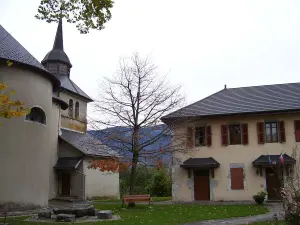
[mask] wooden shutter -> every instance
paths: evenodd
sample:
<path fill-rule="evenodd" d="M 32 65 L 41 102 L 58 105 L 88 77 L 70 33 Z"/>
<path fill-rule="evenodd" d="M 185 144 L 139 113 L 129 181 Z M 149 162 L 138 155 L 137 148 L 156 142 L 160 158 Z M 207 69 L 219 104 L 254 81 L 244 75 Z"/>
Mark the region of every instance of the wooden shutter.
<path fill-rule="evenodd" d="M 193 148 L 194 146 L 194 139 L 195 135 L 193 127 L 187 127 L 186 140 L 186 148 Z"/>
<path fill-rule="evenodd" d="M 221 125 L 221 143 L 223 146 L 227 146 L 228 144 L 228 125 Z"/>
<path fill-rule="evenodd" d="M 258 144 L 264 144 L 265 142 L 265 127 L 264 122 L 257 122 L 257 130 L 258 140 Z"/>
<path fill-rule="evenodd" d="M 242 144 L 247 145 L 249 143 L 248 136 L 248 124 L 241 124 L 242 138 Z"/>
<path fill-rule="evenodd" d="M 295 120 L 294 123 L 295 136 L 295 140 L 296 142 L 300 142 L 300 120 Z"/>
<path fill-rule="evenodd" d="M 243 168 L 232 168 L 230 169 L 231 181 L 231 189 L 236 190 L 244 189 L 244 181 Z"/>
<path fill-rule="evenodd" d="M 285 127 L 284 121 L 278 121 L 279 135 L 279 140 L 281 143 L 286 142 Z"/>
<path fill-rule="evenodd" d="M 206 144 L 208 147 L 212 145 L 212 139 L 211 126 L 207 126 L 205 127 L 206 131 L 205 133 L 206 135 Z"/>

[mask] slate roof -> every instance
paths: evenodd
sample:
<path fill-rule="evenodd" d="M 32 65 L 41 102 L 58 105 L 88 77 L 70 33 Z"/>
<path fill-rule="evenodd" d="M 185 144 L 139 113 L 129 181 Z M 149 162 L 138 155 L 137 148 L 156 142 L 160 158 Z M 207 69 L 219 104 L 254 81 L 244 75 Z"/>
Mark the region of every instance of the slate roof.
<path fill-rule="evenodd" d="M 78 132 L 65 129 L 62 128 L 61 131 L 59 138 L 67 142 L 87 156 L 110 157 L 119 157 L 119 156 L 116 152 L 105 145 L 100 141 L 92 137 L 91 135 Z"/>
<path fill-rule="evenodd" d="M 256 166 L 270 166 L 269 158 L 269 156 L 272 162 L 277 162 L 274 164 L 281 164 L 280 159 L 279 160 L 280 155 L 261 155 L 261 156 L 257 158 L 257 159 L 253 161 L 253 165 Z M 284 164 L 295 164 L 296 162 L 297 161 L 288 155 L 283 153 Z"/>
<path fill-rule="evenodd" d="M 83 91 L 68 77 L 64 75 L 59 75 L 59 78 L 61 82 L 61 87 L 69 91 L 82 97 L 88 101 L 88 102 L 92 102 L 93 100 Z"/>
<path fill-rule="evenodd" d="M 64 158 L 58 158 L 56 165 L 55 164 L 54 169 L 59 170 L 76 170 L 82 160 L 81 158 L 73 158 L 68 157 Z"/>
<path fill-rule="evenodd" d="M 205 116 L 230 115 L 239 114 L 246 114 L 268 112 L 281 111 L 300 110 L 300 83 L 287 83 L 285 84 L 268 85 L 224 89 L 205 98 L 174 112 L 162 117 L 163 122 L 166 119 L 177 118 Z"/>
<path fill-rule="evenodd" d="M 63 42 L 62 20 L 61 18 L 59 21 L 59 22 L 57 29 L 57 30 L 53 47 L 53 49 L 49 52 L 47 54 L 42 61 L 43 64 L 47 62 L 48 61 L 58 61 L 67 64 L 71 69 L 72 65 L 67 55 L 64 51 Z"/>
<path fill-rule="evenodd" d="M 56 86 L 60 86 L 60 82 L 58 78 L 53 74 L 52 74 L 43 67 L 41 63 L 30 54 L 16 39 L 0 25 L 0 59 L 10 60 L 17 63 L 30 67 L 32 69 L 38 70 L 42 74 L 53 82 Z"/>
<path fill-rule="evenodd" d="M 220 165 L 214 158 L 210 157 L 208 158 L 189 158 L 188 160 L 184 161 L 182 165 L 180 165 L 181 167 L 188 168 L 216 168 L 220 166 Z"/>

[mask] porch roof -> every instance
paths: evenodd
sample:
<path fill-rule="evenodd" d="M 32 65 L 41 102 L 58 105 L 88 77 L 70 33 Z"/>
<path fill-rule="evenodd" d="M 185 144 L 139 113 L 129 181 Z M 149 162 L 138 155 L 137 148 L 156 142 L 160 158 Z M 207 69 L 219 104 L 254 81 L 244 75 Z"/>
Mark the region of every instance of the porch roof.
<path fill-rule="evenodd" d="M 254 166 L 261 166 L 268 167 L 274 165 L 281 164 L 280 157 L 280 155 L 262 155 L 260 156 L 252 162 Z M 296 160 L 288 155 L 287 154 L 283 154 L 283 164 L 286 165 L 292 165 L 296 163 Z"/>
<path fill-rule="evenodd" d="M 214 158 L 210 157 L 208 158 L 189 158 L 188 160 L 184 161 L 182 165 L 180 165 L 180 167 L 187 168 L 216 168 L 220 166 L 219 162 L 217 162 Z"/>
<path fill-rule="evenodd" d="M 81 158 L 75 158 L 67 157 L 65 158 L 58 158 L 56 165 L 54 167 L 55 170 L 67 170 L 71 171 L 76 170 L 82 160 Z"/>

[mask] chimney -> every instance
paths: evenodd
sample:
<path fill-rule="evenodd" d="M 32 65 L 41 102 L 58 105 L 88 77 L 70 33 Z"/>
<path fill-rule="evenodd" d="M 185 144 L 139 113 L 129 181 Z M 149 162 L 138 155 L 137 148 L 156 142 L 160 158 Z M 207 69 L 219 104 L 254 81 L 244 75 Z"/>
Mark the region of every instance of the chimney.
<path fill-rule="evenodd" d="M 225 83 L 224 87 L 225 91 L 227 89 L 227 85 Z"/>

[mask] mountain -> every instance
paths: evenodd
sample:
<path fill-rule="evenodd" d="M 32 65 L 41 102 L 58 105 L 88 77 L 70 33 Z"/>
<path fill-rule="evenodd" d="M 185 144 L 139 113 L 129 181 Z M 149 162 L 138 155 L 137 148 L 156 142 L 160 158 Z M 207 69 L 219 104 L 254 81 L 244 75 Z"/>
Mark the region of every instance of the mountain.
<path fill-rule="evenodd" d="M 129 127 L 121 126 L 116 127 L 112 127 L 100 130 L 92 130 L 88 131 L 89 134 L 102 141 L 106 145 L 118 152 L 121 156 L 128 159 L 132 157 L 132 153 L 122 150 L 127 147 L 131 148 L 132 132 Z M 141 136 L 140 141 L 143 144 L 147 143 L 155 137 L 160 137 L 158 141 L 153 142 L 144 148 L 143 151 L 150 153 L 152 151 L 161 150 L 160 153 L 155 155 L 157 157 L 162 161 L 165 166 L 169 165 L 171 161 L 171 154 L 163 151 L 166 147 L 171 145 L 171 136 L 170 132 L 165 124 L 157 125 L 156 126 L 141 128 L 140 135 Z M 154 165 L 157 163 L 157 159 L 153 159 L 153 157 L 140 157 L 140 161 L 149 165 Z M 125 140 L 129 142 L 125 144 L 117 140 L 118 139 Z"/>

